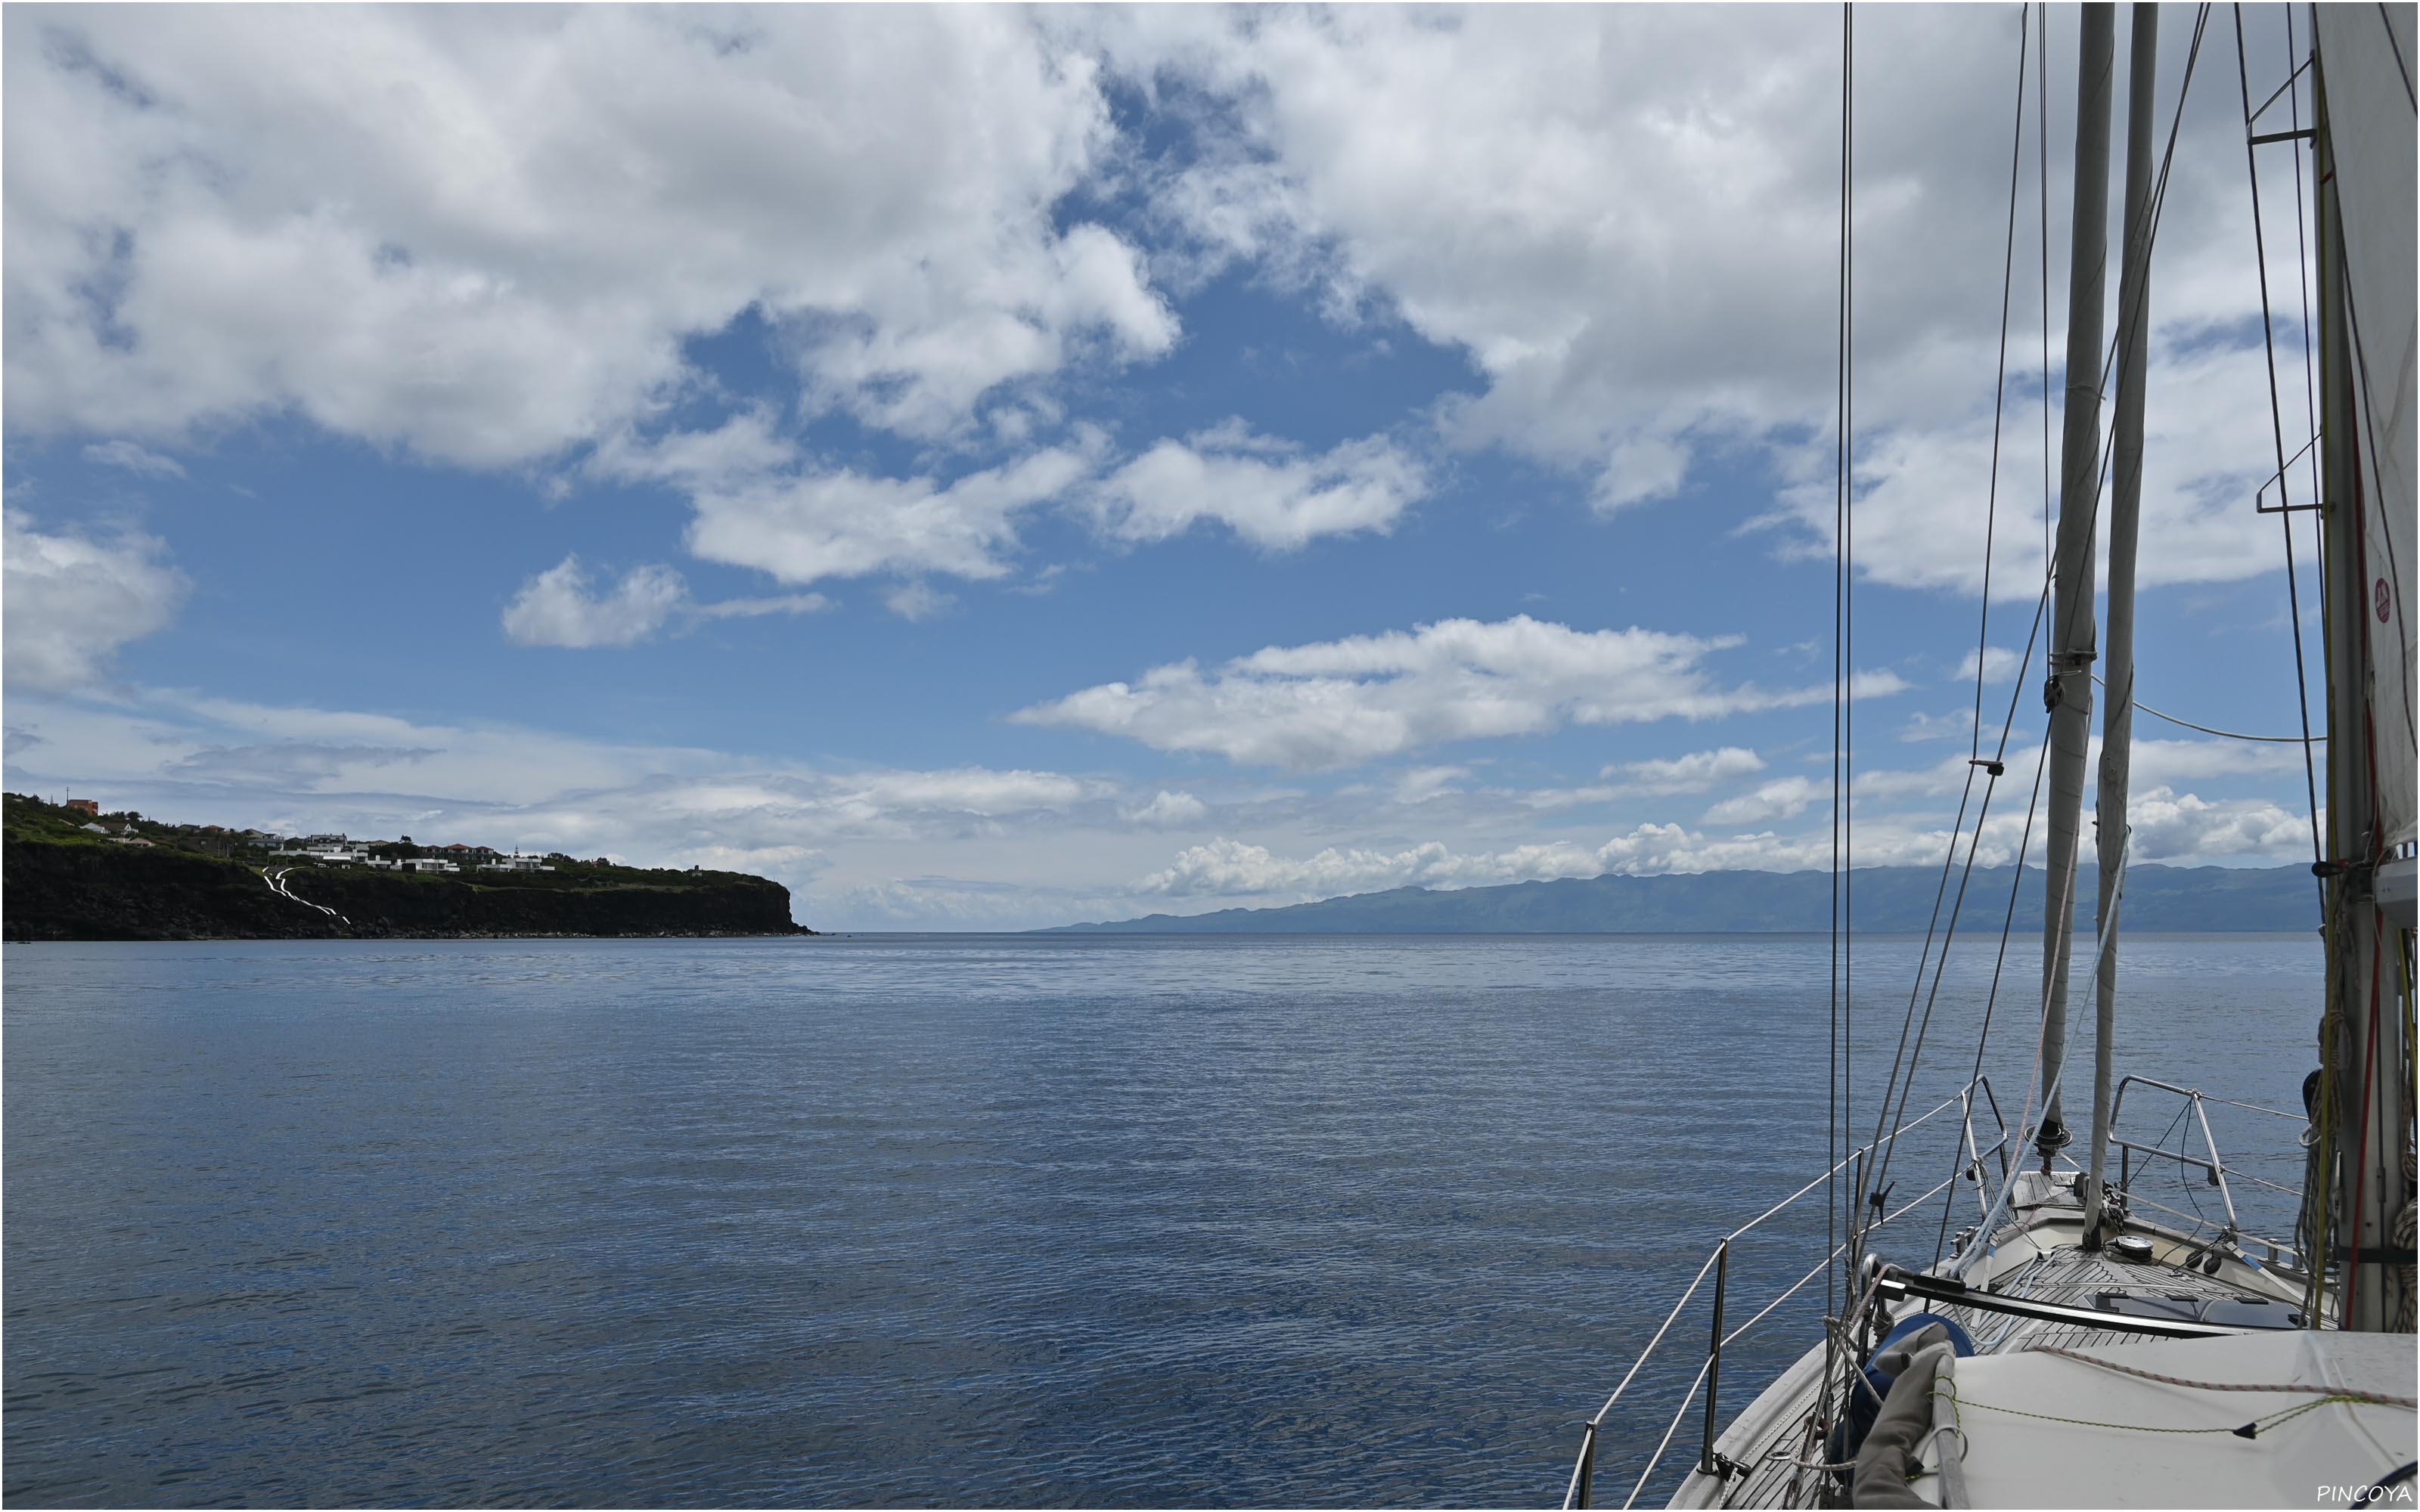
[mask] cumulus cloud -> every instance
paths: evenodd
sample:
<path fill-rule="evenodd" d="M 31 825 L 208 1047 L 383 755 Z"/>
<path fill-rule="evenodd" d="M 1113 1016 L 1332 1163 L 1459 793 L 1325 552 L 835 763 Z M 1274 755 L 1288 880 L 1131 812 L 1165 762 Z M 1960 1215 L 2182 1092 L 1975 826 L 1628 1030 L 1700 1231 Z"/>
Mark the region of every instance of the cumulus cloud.
<path fill-rule="evenodd" d="M 502 625 L 508 638 L 519 644 L 582 648 L 632 645 L 656 634 L 686 598 L 686 582 L 676 571 L 657 564 L 633 568 L 610 593 L 592 593 L 589 576 L 575 556 L 566 556 L 561 563 L 528 579 L 502 613 Z"/>
<path fill-rule="evenodd" d="M 290 409 L 336 433 L 475 467 L 517 464 L 609 435 L 690 378 L 681 344 L 752 310 L 780 334 L 811 403 L 908 436 L 937 439 L 969 425 L 987 396 L 1085 361 L 1112 364 L 1168 351 L 1179 328 L 1125 239 L 1059 208 L 1101 167 L 1114 136 L 1096 67 L 1017 12 L 604 10 L 197 12 L 11 11 L 7 18 L 6 362 L 8 422 L 23 431 L 98 430 L 148 439 Z"/>
<path fill-rule="evenodd" d="M 713 427 L 644 436 L 626 428 L 597 446 L 582 469 L 591 477 L 663 484 L 686 496 L 693 511 L 686 544 L 700 557 L 760 570 L 790 584 L 887 571 L 991 579 L 1008 574 L 1021 515 L 1065 495 L 1095 471 L 1107 440 L 1095 428 L 1077 426 L 1073 444 L 1031 450 L 1013 461 L 943 476 L 894 477 L 819 465 L 776 429 L 775 416 L 764 406 L 750 406 Z M 915 619 L 942 608 L 946 597 L 912 578 L 885 595 L 893 610 Z"/>
<path fill-rule="evenodd" d="M 5 513 L 5 544 L 0 544 L 0 604 L 5 604 L 5 677 L 11 691 L 49 691 L 81 687 L 106 676 L 117 648 L 167 626 L 189 588 L 185 577 L 163 561 L 164 546 L 155 538 L 130 532 L 101 539 L 76 531 L 43 533 L 25 514 L 11 508 Z"/>
<path fill-rule="evenodd" d="M 1330 285 L 1385 301 L 1428 339 L 1466 350 L 1488 380 L 1485 393 L 1453 417 L 1457 432 L 1591 470 L 1605 508 L 1672 493 L 1705 443 L 1781 424 L 1820 423 L 1831 395 L 1835 143 L 1805 123 L 1838 116 L 1838 31 L 1813 13 L 1761 17 L 1752 26 L 1720 11 L 1609 9 L 1574 13 L 1482 8 L 1436 13 L 1354 8 L 1256 16 L 1098 17 L 1113 67 L 1179 75 L 1237 106 L 1242 149 L 1206 154 L 1180 174 L 1190 193 L 1171 196 L 1205 240 L 1288 266 L 1317 265 Z M 1875 189 L 1861 208 L 1861 252 L 1896 298 L 1859 327 L 1861 372 L 1881 402 L 1948 344 L 1990 354 L 1998 219 L 1987 176 L 1960 165 L 1988 160 L 1976 98 L 2007 94 L 2001 31 L 1954 17 L 1893 15 L 1860 32 L 1860 60 L 1904 83 L 1867 107 L 1859 171 Z"/>
<path fill-rule="evenodd" d="M 890 478 L 845 469 L 830 471 L 768 472 L 712 481 L 690 494 L 695 513 L 687 534 L 689 548 L 700 558 L 763 570 L 783 582 L 798 584 L 886 570 L 936 573 L 983 580 L 1005 576 L 1020 513 L 1063 493 L 1091 471 L 1094 460 L 1083 451 L 1062 447 L 1037 451 L 1012 464 L 968 472 L 945 484 L 929 477 Z"/>
<path fill-rule="evenodd" d="M 1819 471 L 1834 385 L 1834 164 L 1835 33 L 1818 14 L 1670 8 L 1353 8 L 1271 10 L 442 9 L 141 12 L 21 7 L 5 18 L 8 141 L 1 277 L 8 424 L 27 435 L 94 431 L 133 449 L 268 415 L 295 414 L 340 435 L 468 466 L 508 467 L 608 450 L 686 398 L 731 403 L 688 356 L 693 338 L 761 327 L 796 380 L 799 418 L 838 411 L 953 460 L 985 445 L 1041 453 L 1065 417 L 1061 385 L 1172 352 L 1183 332 L 1155 270 L 1188 286 L 1236 260 L 1346 322 L 1396 320 L 1466 359 L 1481 387 L 1433 412 L 1451 442 L 1506 448 L 1584 475 L 1603 510 L 1680 493 L 1708 454 L 1749 448 L 1789 478 Z M 1861 564 L 1878 581 L 1968 591 L 1978 570 L 2002 222 L 1992 164 L 2005 152 L 2009 26 L 1971 12 L 1900 7 L 1859 31 L 1860 65 L 1899 84 L 1861 103 L 1860 275 L 1892 295 L 1859 306 Z M 2273 540 L 2240 502 L 2267 452 L 2264 388 L 2242 322 L 2259 307 L 2223 92 L 2193 98 L 2164 214 L 2147 517 L 2146 581 L 2226 579 L 2269 569 Z M 894 479 L 794 455 L 766 424 L 762 454 L 698 498 L 697 549 L 801 581 L 877 570 L 998 576 L 1018 507 L 934 462 L 930 478 Z M 1155 540 L 1212 521 L 1270 549 L 1388 526 L 1430 486 L 1414 447 L 1374 436 L 1319 453 L 1264 449 L 1233 431 L 1161 440 L 1096 477 L 1090 506 L 1121 538 Z M 2021 596 L 2040 578 L 2013 476 L 1994 590 Z M 1787 548 L 1810 549 L 1829 511 L 1825 489 L 1794 497 L 1773 517 Z M 2270 224 L 2272 275 L 2298 256 L 2291 216 Z M 1109 85 L 1134 87 L 1152 130 L 1123 130 Z"/>
<path fill-rule="evenodd" d="M 1403 9 L 1357 6 L 1274 12 L 1090 11 L 1070 23 L 1137 81 L 1182 80 L 1216 104 L 1217 129 L 1162 164 L 1154 205 L 1204 267 L 1244 262 L 1281 287 L 1312 286 L 1347 320 L 1374 310 L 1467 357 L 1483 390 L 1442 412 L 1448 436 L 1466 445 L 1503 445 L 1589 477 L 1595 507 L 1609 511 L 1680 493 L 1706 456 L 1751 447 L 1781 471 L 1828 473 L 1836 357 L 1837 137 L 1807 125 L 1838 119 L 1838 28 L 1821 13 L 1668 8 Z M 1979 579 L 2006 212 L 2003 177 L 2015 93 L 2013 16 L 1900 7 L 1858 27 L 1858 66 L 1894 87 L 1860 97 L 1855 218 L 1860 285 L 1888 292 L 1856 309 L 1860 489 L 1872 492 L 1862 569 L 1880 581 L 1972 591 Z M 2261 309 L 2239 159 L 2241 124 L 2220 90 L 2190 98 L 2163 217 L 2146 536 L 2166 542 L 2146 580 L 2226 579 L 2269 568 L 2273 552 L 2245 554 L 2259 522 L 2242 503 L 2269 454 L 2257 345 L 2242 324 Z M 2017 526 L 2040 480 L 2010 454 L 2000 487 L 2007 535 L 1993 592 L 2027 596 L 2041 579 Z M 2268 218 L 2270 277 L 2290 279 L 2300 255 L 2291 216 Z M 2070 151 L 2052 135 L 2048 203 L 2066 206 Z M 2011 316 L 2024 331 L 2044 317 L 2021 277 Z M 2066 299 L 2055 258 L 2048 294 L 2052 348 Z M 2073 56 L 2072 14 L 2054 19 L 2053 51 Z M 2039 420 L 2012 408 L 2009 434 L 2037 435 Z M 1818 511 L 1810 498 L 1792 535 L 1813 535 Z"/>
<path fill-rule="evenodd" d="M 1255 652 L 1206 674 L 1191 661 L 1153 668 L 1137 682 L 1100 685 L 1015 714 L 1019 722 L 1075 727 L 1127 736 L 1158 749 L 1215 752 L 1240 764 L 1329 769 L 1442 742 L 1542 733 L 1569 723 L 1606 725 L 1676 717 L 1702 719 L 1747 710 L 1819 702 L 1832 696 L 1829 687 L 1777 691 L 1718 685 L 1704 664 L 1709 656 L 1738 642 L 1642 629 L 1580 631 L 1524 615 L 1495 623 L 1453 619 L 1396 632 Z M 1905 686 L 1893 673 L 1870 672 L 1858 676 L 1859 696 L 1881 697 Z"/>
<path fill-rule="evenodd" d="M 1179 535 L 1202 520 L 1218 521 L 1253 545 L 1274 549 L 1295 549 L 1322 535 L 1385 530 L 1427 489 L 1422 470 L 1409 455 L 1381 437 L 1348 442 L 1317 456 L 1299 456 L 1293 447 L 1254 435 L 1238 420 L 1182 440 L 1164 440 L 1103 479 L 1093 499 L 1096 517 L 1111 536 L 1147 542 Z"/>
<path fill-rule="evenodd" d="M 2265 373 L 2257 346 L 2245 350 L 2192 325 L 2155 344 L 2147 401 L 2139 580 L 2143 585 L 2237 580 L 2284 567 L 2279 531 L 2249 506 L 2253 492 L 2274 468 Z M 1983 591 L 1987 517 L 1982 502 L 1993 453 L 1989 414 L 1885 429 L 1861 449 L 1856 468 L 1856 539 L 1859 574 L 1877 583 L 1973 595 Z M 2045 576 L 2037 458 L 2032 464 L 2004 465 L 2000 507 L 1990 519 L 1991 591 L 1994 600 L 2030 601 L 2042 592 Z M 1788 486 L 1764 522 L 1782 531 L 1784 555 L 1829 560 L 1836 506 L 1829 480 Z M 2040 435 L 2041 411 L 2038 401 L 2012 404 L 2007 426 L 2012 435 Z M 2096 563 L 2105 583 L 2106 552 Z"/>
<path fill-rule="evenodd" d="M 2133 796 L 2128 809 L 2132 830 L 2130 860 L 2180 864 L 2255 861 L 2281 864 L 2308 859 L 2311 853 L 2310 815 L 2292 812 L 2267 799 L 2208 800 L 2161 785 Z"/>
<path fill-rule="evenodd" d="M 884 571 L 993 579 L 1008 574 L 1024 516 L 1053 501 L 1078 510 L 1111 539 L 1140 543 L 1178 536 L 1201 521 L 1219 521 L 1257 547 L 1290 550 L 1322 535 L 1387 529 L 1426 488 L 1421 468 L 1408 455 L 1383 438 L 1349 442 L 1314 457 L 1232 423 L 1181 440 L 1163 440 L 1103 474 L 1110 445 L 1099 429 L 1077 424 L 1067 444 L 1032 448 L 998 466 L 906 479 L 815 465 L 775 430 L 771 415 L 760 407 L 742 410 L 712 429 L 644 438 L 627 432 L 609 439 L 585 464 L 590 475 L 662 483 L 684 492 L 695 511 L 687 542 L 702 557 L 764 570 L 789 583 Z M 913 579 L 886 595 L 893 609 L 915 619 L 943 607 L 944 596 Z"/>

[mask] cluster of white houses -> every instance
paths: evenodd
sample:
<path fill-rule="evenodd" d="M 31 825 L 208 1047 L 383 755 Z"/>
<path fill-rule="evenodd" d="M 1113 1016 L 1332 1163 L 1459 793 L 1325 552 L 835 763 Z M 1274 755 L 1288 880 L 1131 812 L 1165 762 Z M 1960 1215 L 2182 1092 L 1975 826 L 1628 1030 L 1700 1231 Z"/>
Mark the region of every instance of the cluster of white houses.
<path fill-rule="evenodd" d="M 539 856 L 516 852 L 506 855 L 487 847 L 458 844 L 427 848 L 433 853 L 414 856 L 375 855 L 372 846 L 393 850 L 393 842 L 349 841 L 345 835 L 313 835 L 277 841 L 271 855 L 278 858 L 331 864 L 359 865 L 373 869 L 404 870 L 424 872 L 458 872 L 467 867 L 478 870 L 522 872 L 554 871 Z"/>

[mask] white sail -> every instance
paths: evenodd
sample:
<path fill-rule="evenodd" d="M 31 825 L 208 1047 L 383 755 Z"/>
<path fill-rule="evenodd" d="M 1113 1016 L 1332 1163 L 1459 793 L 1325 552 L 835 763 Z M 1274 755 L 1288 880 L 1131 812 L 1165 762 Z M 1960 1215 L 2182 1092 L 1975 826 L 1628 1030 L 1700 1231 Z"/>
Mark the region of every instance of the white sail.
<path fill-rule="evenodd" d="M 2365 501 L 2365 622 L 2370 642 L 2377 802 L 2384 842 L 2390 847 L 2414 839 L 2416 730 L 2414 706 L 2413 521 L 2420 492 L 2420 393 L 2415 393 L 2415 357 L 2420 357 L 2420 330 L 2415 330 L 2415 130 L 2420 130 L 2413 74 L 2420 67 L 2412 5 L 2344 4 L 2314 6 L 2340 214 L 2344 270 L 2352 318 L 2355 403 L 2363 432 L 2350 440 L 2360 456 Z"/>

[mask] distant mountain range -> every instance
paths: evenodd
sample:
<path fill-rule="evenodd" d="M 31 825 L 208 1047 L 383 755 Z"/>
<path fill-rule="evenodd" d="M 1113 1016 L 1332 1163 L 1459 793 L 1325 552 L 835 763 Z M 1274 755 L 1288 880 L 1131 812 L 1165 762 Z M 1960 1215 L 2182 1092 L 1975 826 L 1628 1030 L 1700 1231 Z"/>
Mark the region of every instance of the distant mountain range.
<path fill-rule="evenodd" d="M 1406 887 L 1295 905 L 1081 924 L 1033 933 L 1517 933 L 1827 932 L 1833 887 L 1830 872 L 1728 871 L 1688 875 L 1612 875 L 1449 890 Z M 2316 888 L 2308 868 L 2239 869 L 2141 865 L 2129 868 L 2121 923 L 2133 931 L 2229 933 L 2315 930 L 2319 923 Z M 1851 872 L 1854 927 L 1863 933 L 1926 931 L 1943 878 L 1938 868 L 1883 867 Z M 2009 869 L 1978 869 L 1968 880 L 1962 929 L 2006 917 Z M 2025 870 L 2015 915 L 2020 926 L 2039 929 L 2043 904 L 2040 869 Z M 2079 883 L 2076 926 L 2088 932 L 2097 895 L 2097 872 L 2086 867 Z"/>

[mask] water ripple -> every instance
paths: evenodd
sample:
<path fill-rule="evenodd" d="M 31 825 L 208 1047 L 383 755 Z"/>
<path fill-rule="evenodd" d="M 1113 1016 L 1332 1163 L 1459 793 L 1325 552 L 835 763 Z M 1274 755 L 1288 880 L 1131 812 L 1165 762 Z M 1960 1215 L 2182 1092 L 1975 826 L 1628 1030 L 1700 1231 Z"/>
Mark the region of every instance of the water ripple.
<path fill-rule="evenodd" d="M 1808 939 L 1090 940 L 909 936 L 804 941 L 293 943 L 9 947 L 5 957 L 5 1498 L 13 1504 L 1519 1505 L 1554 1501 L 1590 1412 L 1720 1232 L 1821 1165 L 1826 948 Z M 2319 960 L 2306 939 L 2129 941 L 2125 1053 L 2211 1091 L 2286 1106 L 2299 1082 Z M 1989 953 L 1951 965 L 1924 1092 L 1962 1079 Z M 1860 946 L 1862 1044 L 1895 1035 L 1915 944 Z M 1820 1245 L 1821 1211 L 1742 1249 L 1734 1275 L 1797 1275 Z M 1799 1345 L 1787 1309 L 1724 1375 L 1748 1383 Z M 1606 1473 L 1635 1473 L 1663 1419 L 1617 1423 Z M 2243 1157 L 2297 1177 L 2290 1125 Z M 2006 1041 L 1992 1069 L 2020 1084 L 2025 1069 Z M 2246 1114 L 2242 1145 L 2279 1133 Z"/>

